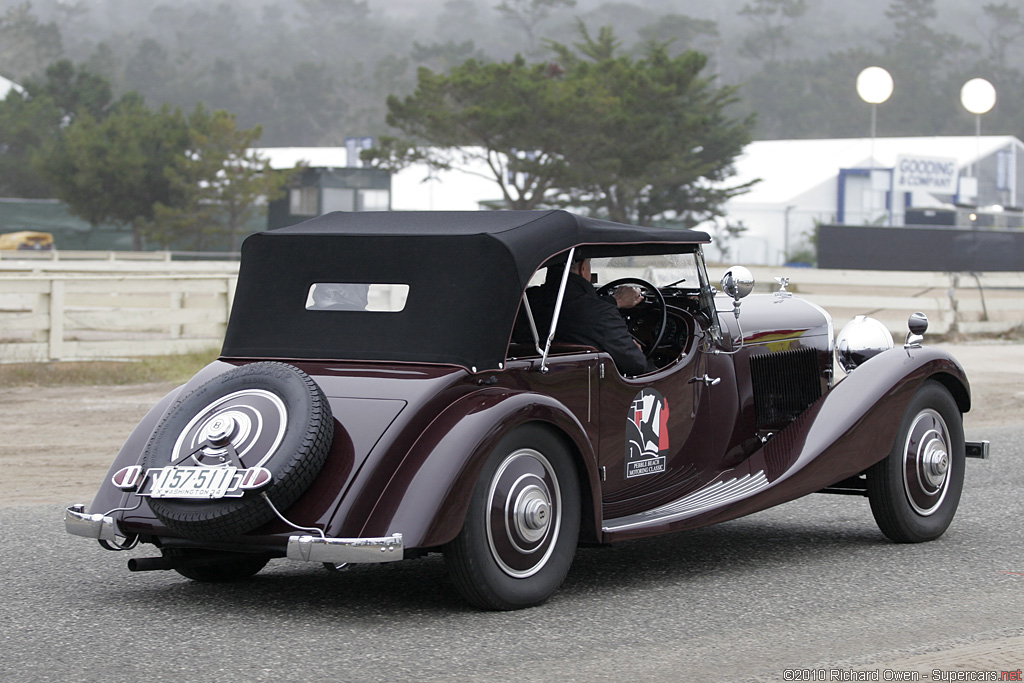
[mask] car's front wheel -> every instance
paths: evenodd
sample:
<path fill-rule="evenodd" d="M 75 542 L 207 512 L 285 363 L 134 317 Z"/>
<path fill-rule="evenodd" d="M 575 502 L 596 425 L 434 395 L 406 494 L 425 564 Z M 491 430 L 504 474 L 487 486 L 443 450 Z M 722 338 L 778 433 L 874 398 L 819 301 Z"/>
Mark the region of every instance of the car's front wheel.
<path fill-rule="evenodd" d="M 527 425 L 517 429 L 504 438 L 488 457 L 474 490 L 463 529 L 444 549 L 445 562 L 455 585 L 466 600 L 475 606 L 486 609 L 510 610 L 537 605 L 547 600 L 563 582 L 575 553 L 580 523 L 580 493 L 576 470 L 569 453 L 558 437 L 540 425 Z"/>
<path fill-rule="evenodd" d="M 928 381 L 917 391 L 904 415 L 898 436 L 888 456 L 867 471 L 868 495 L 872 512 L 881 531 L 894 542 L 912 543 L 933 540 L 943 534 L 953 519 L 962 492 L 965 464 L 965 446 L 961 414 L 949 391 L 938 382 Z"/>

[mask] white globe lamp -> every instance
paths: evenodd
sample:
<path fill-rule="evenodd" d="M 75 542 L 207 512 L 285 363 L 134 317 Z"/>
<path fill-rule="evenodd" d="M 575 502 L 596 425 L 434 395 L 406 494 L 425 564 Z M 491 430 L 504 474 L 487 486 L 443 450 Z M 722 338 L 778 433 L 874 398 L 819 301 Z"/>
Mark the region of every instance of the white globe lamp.
<path fill-rule="evenodd" d="M 977 166 L 979 162 L 980 150 L 981 115 L 990 112 L 996 102 L 996 89 L 988 80 L 981 78 L 973 78 L 966 82 L 961 89 L 961 103 L 967 111 L 975 115 L 976 123 L 976 154 L 972 172 L 976 178 L 978 174 Z"/>
<path fill-rule="evenodd" d="M 883 103 L 889 99 L 894 89 L 894 81 L 888 71 L 881 67 L 873 66 L 863 69 L 857 77 L 856 88 L 859 96 L 867 103 L 874 105 Z"/>
<path fill-rule="evenodd" d="M 967 111 L 978 116 L 987 113 L 994 107 L 996 100 L 996 90 L 990 82 L 982 78 L 975 78 L 966 82 L 961 89 L 961 102 Z"/>

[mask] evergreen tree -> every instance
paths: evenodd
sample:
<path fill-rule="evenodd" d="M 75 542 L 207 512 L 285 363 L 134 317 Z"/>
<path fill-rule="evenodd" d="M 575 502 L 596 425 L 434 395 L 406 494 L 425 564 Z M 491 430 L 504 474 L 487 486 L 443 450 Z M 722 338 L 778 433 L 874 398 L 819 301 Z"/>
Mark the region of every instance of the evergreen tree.
<path fill-rule="evenodd" d="M 450 167 L 455 159 L 483 161 L 499 185 L 509 208 L 527 209 L 545 205 L 583 206 L 611 220 L 648 222 L 667 218 L 691 225 L 719 214 L 724 201 L 745 188 L 710 189 L 731 175 L 733 160 L 750 138 L 752 119 L 734 120 L 725 111 L 736 100 L 736 89 L 714 86 L 712 79 L 701 75 L 707 61 L 704 55 L 691 51 L 672 58 L 665 44 L 654 44 L 641 60 L 620 54 L 620 43 L 606 26 L 595 39 L 581 26 L 582 41 L 571 47 L 554 43 L 557 62 L 528 64 L 521 56 L 509 62 L 486 64 L 471 60 L 443 75 L 421 68 L 416 93 L 405 98 L 389 97 L 388 124 L 402 131 L 412 142 L 389 140 L 376 153 L 377 163 L 400 164 L 410 150 L 439 167 Z"/>

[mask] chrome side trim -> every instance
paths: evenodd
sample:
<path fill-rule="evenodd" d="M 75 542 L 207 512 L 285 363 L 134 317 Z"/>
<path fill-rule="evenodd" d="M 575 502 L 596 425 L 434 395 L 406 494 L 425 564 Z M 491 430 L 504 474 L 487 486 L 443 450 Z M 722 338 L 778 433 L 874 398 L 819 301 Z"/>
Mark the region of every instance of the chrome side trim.
<path fill-rule="evenodd" d="M 965 453 L 966 457 L 971 458 L 985 459 L 986 460 L 990 458 L 990 443 L 987 439 L 980 441 L 965 441 Z"/>
<path fill-rule="evenodd" d="M 66 531 L 70 534 L 92 539 L 102 540 L 117 544 L 116 531 L 113 518 L 107 515 L 85 513 L 85 504 L 77 504 L 66 508 L 64 520 Z"/>
<path fill-rule="evenodd" d="M 287 558 L 295 560 L 311 562 L 322 562 L 334 564 L 355 563 L 377 563 L 397 561 L 404 558 L 404 547 L 402 534 L 396 533 L 389 537 L 367 538 L 335 538 L 306 535 L 294 535 L 289 537 L 287 545 Z"/>
<path fill-rule="evenodd" d="M 769 485 L 763 470 L 754 474 L 713 483 L 684 497 L 652 510 L 606 521 L 602 528 L 604 532 L 613 532 L 681 520 L 750 496 Z"/>

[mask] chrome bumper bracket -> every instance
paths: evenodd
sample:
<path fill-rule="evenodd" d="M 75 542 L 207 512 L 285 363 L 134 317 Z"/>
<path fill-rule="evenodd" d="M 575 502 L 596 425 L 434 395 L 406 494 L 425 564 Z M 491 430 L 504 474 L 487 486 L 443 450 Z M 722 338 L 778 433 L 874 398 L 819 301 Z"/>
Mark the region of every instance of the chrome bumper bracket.
<path fill-rule="evenodd" d="M 987 439 L 980 441 L 967 441 L 965 444 L 965 454 L 967 458 L 989 459 L 990 455 L 990 443 Z"/>
<path fill-rule="evenodd" d="M 311 562 L 322 562 L 334 564 L 355 563 L 377 563 L 397 561 L 403 559 L 404 548 L 402 535 L 397 533 L 391 536 L 374 538 L 335 538 L 306 535 L 290 535 L 287 545 L 287 558 L 295 560 Z"/>
<path fill-rule="evenodd" d="M 114 543 L 118 543 L 117 535 L 113 518 L 107 515 L 85 513 L 85 504 L 78 504 L 67 507 L 64 518 L 66 531 L 70 534 Z"/>

